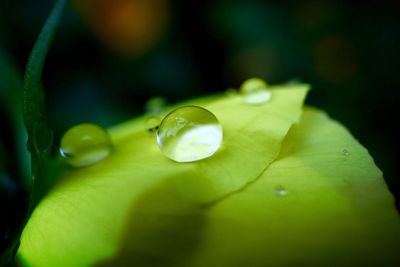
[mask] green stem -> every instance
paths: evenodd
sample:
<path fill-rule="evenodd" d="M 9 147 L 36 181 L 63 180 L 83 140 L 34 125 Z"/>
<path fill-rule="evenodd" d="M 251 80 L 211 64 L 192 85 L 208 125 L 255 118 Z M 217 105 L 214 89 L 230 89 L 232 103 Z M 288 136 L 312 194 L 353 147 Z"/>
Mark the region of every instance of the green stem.
<path fill-rule="evenodd" d="M 28 133 L 28 146 L 31 152 L 32 174 L 33 182 L 32 180 L 31 195 L 33 199 L 35 189 L 36 179 L 47 157 L 46 150 L 51 144 L 52 140 L 44 140 L 50 144 L 42 145 L 43 142 L 41 134 L 46 130 L 50 133 L 52 133 L 46 122 L 43 87 L 41 81 L 42 71 L 47 54 L 55 35 L 56 30 L 60 22 L 61 17 L 66 4 L 68 0 L 57 0 L 48 18 L 39 35 L 30 55 L 26 68 L 24 80 L 24 105 L 23 109 L 25 126 Z M 32 199 L 30 211 L 37 201 Z M 47 129 L 39 129 L 41 128 L 49 128 Z"/>

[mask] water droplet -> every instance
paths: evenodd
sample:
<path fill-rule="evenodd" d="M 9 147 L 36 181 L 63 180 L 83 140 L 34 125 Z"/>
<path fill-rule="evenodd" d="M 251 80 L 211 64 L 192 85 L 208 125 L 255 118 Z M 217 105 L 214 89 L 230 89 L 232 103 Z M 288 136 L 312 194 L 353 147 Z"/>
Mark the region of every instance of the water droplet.
<path fill-rule="evenodd" d="M 347 149 L 343 149 L 342 152 L 343 157 L 344 155 L 343 160 L 343 161 L 347 161 L 347 159 L 350 155 L 350 153 Z"/>
<path fill-rule="evenodd" d="M 145 110 L 147 114 L 153 115 L 157 116 L 161 114 L 164 110 L 167 105 L 167 101 L 165 98 L 161 97 L 155 97 L 148 100 L 145 105 Z"/>
<path fill-rule="evenodd" d="M 264 80 L 257 78 L 253 78 L 245 81 L 240 88 L 240 92 L 242 95 L 242 99 L 243 103 L 251 105 L 257 105 L 265 103 L 269 101 L 271 97 L 271 92 L 267 89 L 268 85 L 267 84 Z"/>
<path fill-rule="evenodd" d="M 185 106 L 176 109 L 169 113 L 162 121 L 157 132 L 157 140 L 163 154 L 167 157 L 178 162 L 191 162 L 200 160 L 212 156 L 218 149 L 222 143 L 223 133 L 222 127 L 215 116 L 209 111 L 203 108 L 195 106 Z"/>
<path fill-rule="evenodd" d="M 298 78 L 294 78 L 290 80 L 289 80 L 284 84 L 289 85 L 299 85 L 303 83 L 304 82 L 300 79 Z"/>
<path fill-rule="evenodd" d="M 74 167 L 82 167 L 94 164 L 107 157 L 112 152 L 112 142 L 106 130 L 94 124 L 85 123 L 74 126 L 65 133 L 61 140 L 60 153 L 65 159 L 68 164 Z"/>
<path fill-rule="evenodd" d="M 237 90 L 234 88 L 228 88 L 225 92 L 226 96 L 231 97 L 237 95 Z"/>
<path fill-rule="evenodd" d="M 275 193 L 277 196 L 286 196 L 288 193 L 286 189 L 282 186 L 278 186 L 277 188 L 276 186 Z"/>
<path fill-rule="evenodd" d="M 160 124 L 160 118 L 156 116 L 148 116 L 145 121 L 145 129 L 150 132 L 155 132 L 158 128 Z"/>

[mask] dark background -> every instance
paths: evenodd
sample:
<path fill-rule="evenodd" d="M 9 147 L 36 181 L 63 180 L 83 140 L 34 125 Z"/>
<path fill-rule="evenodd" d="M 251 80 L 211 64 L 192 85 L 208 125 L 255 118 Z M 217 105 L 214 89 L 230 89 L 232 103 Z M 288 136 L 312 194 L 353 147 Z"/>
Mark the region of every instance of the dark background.
<path fill-rule="evenodd" d="M 400 147 L 398 126 L 400 41 L 399 26 L 400 1 L 336 1 L 324 0 L 288 1 L 225 0 L 203 1 L 132 0 L 74 0 L 68 7 L 45 65 L 43 80 L 46 91 L 46 100 L 52 124 L 56 130 L 56 141 L 68 127 L 76 123 L 89 121 L 108 127 L 143 113 L 145 102 L 155 96 L 163 96 L 171 103 L 193 97 L 223 91 L 230 87 L 239 87 L 244 79 L 256 76 L 264 78 L 271 84 L 297 80 L 311 84 L 313 89 L 307 100 L 308 104 L 323 109 L 332 117 L 343 123 L 369 151 L 382 171 L 390 189 L 395 194 L 399 208 L 400 184 L 398 160 Z M 31 49 L 54 1 L 12 0 L 0 0 L 0 52 L 15 65 L 16 76 L 21 77 Z M 13 150 L 6 140 L 15 140 L 15 133 L 9 128 L 1 126 L 1 136 L 7 151 Z M 0 112 L 3 125 L 11 125 L 12 121 L 3 105 L 8 100 L 0 99 Z M 18 175 L 15 165 L 9 164 L 9 173 Z M 17 157 L 13 155 L 6 160 Z"/>

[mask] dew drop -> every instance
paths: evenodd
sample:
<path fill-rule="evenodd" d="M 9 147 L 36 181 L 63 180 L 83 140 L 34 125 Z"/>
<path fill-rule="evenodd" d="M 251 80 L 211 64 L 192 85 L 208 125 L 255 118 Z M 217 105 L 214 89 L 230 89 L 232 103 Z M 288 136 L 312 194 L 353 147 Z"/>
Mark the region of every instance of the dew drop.
<path fill-rule="evenodd" d="M 85 123 L 74 126 L 65 133 L 61 140 L 60 153 L 68 164 L 74 167 L 82 167 L 91 165 L 100 161 L 108 156 L 112 151 L 112 143 L 109 135 L 106 130 L 94 124 Z"/>
<path fill-rule="evenodd" d="M 277 196 L 286 196 L 288 194 L 287 190 L 283 187 L 282 186 L 278 186 L 277 188 L 276 186 L 275 193 Z"/>
<path fill-rule="evenodd" d="M 252 78 L 247 80 L 242 84 L 240 88 L 240 92 L 242 95 L 242 102 L 249 105 L 259 105 L 265 103 L 269 101 L 271 97 L 271 92 L 267 89 L 268 85 L 264 80 L 257 78 Z"/>
<path fill-rule="evenodd" d="M 176 109 L 169 113 L 162 121 L 157 132 L 157 141 L 162 152 L 167 157 L 178 162 L 191 162 L 200 160 L 212 156 L 218 149 L 221 145 L 223 137 L 223 130 L 217 118 L 209 111 L 203 108 L 195 106 L 185 106 Z"/>
<path fill-rule="evenodd" d="M 346 161 L 347 161 L 347 159 L 350 155 L 350 153 L 347 149 L 343 149 L 342 151 L 343 159 L 341 160 Z"/>
<path fill-rule="evenodd" d="M 237 90 L 234 88 L 229 88 L 225 91 L 225 95 L 229 97 L 233 97 L 233 96 L 237 95 Z"/>
<path fill-rule="evenodd" d="M 160 124 L 160 119 L 159 117 L 150 115 L 150 116 L 147 117 L 145 121 L 145 129 L 150 132 L 156 132 Z"/>
<path fill-rule="evenodd" d="M 294 78 L 290 80 L 289 80 L 284 84 L 289 85 L 294 85 L 292 86 L 296 85 L 299 85 L 303 83 L 304 82 L 300 79 L 298 78 Z"/>

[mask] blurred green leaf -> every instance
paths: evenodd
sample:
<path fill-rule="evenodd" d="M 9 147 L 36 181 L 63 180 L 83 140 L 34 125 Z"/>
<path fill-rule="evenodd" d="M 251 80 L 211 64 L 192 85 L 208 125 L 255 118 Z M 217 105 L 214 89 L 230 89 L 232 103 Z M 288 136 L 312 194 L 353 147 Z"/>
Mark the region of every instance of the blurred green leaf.
<path fill-rule="evenodd" d="M 260 106 L 248 106 L 241 103 L 240 97 L 218 97 L 195 100 L 188 103 L 204 106 L 216 115 L 224 128 L 224 145 L 212 158 L 197 162 L 183 164 L 170 161 L 160 153 L 154 136 L 146 131 L 143 117 L 110 129 L 116 151 L 107 159 L 91 167 L 65 171 L 63 178 L 39 205 L 25 228 L 19 253 L 20 259 L 28 266 L 140 266 L 324 266 L 332 262 L 339 266 L 356 266 L 382 262 L 389 266 L 397 266 L 399 259 L 394 248 L 399 244 L 400 222 L 391 197 L 382 179 L 382 175 L 364 148 L 358 144 L 344 128 L 318 111 L 305 110 L 301 122 L 302 105 L 308 86 L 295 85 L 274 88 L 270 102 Z"/>
<path fill-rule="evenodd" d="M 16 141 L 15 147 L 17 152 L 18 162 L 17 162 L 20 178 L 20 183 L 26 187 L 29 187 L 30 183 L 30 179 L 29 156 L 26 150 L 26 142 L 27 138 L 22 116 L 22 100 L 23 87 L 22 76 L 20 72 L 11 57 L 0 47 L 0 102 L 6 109 Z"/>
<path fill-rule="evenodd" d="M 21 106 L 22 86 L 23 88 L 21 74 L 13 61 L 3 48 L 0 47 L 0 101 L 10 112 L 15 119 L 15 121 L 21 112 Z"/>
<path fill-rule="evenodd" d="M 23 197 L 24 192 L 20 187 L 27 186 L 28 169 L 27 167 L 28 156 L 26 150 L 26 141 L 25 137 L 21 111 L 22 107 L 21 103 L 22 89 L 22 79 L 18 70 L 11 57 L 0 47 L 0 103 L 2 107 L 0 117 L 2 121 L 2 132 L 0 135 L 0 215 L 3 218 L 0 224 L 0 237 L 2 241 L 0 243 L 0 266 L 4 266 L 12 261 L 17 250 L 22 229 L 23 217 L 26 210 L 26 204 Z"/>
<path fill-rule="evenodd" d="M 0 266 L 12 266 L 13 260 L 18 248 L 20 236 L 22 232 L 24 219 L 27 208 L 27 204 L 24 191 L 20 189 L 20 185 L 12 168 L 15 164 L 15 159 L 8 150 L 3 145 L 3 139 L 0 135 L 0 214 L 1 218 L 0 225 Z"/>

